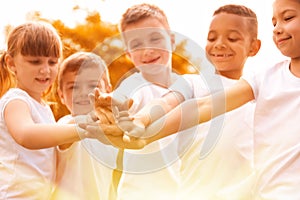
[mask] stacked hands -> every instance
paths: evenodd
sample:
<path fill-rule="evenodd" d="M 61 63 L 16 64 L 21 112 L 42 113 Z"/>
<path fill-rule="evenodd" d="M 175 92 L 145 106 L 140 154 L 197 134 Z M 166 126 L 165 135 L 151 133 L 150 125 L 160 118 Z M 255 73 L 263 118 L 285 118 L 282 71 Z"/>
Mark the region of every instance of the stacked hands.
<path fill-rule="evenodd" d="M 97 87 L 93 93 L 89 94 L 90 101 L 92 104 L 94 109 L 89 113 L 85 116 L 80 116 L 76 117 L 75 119 L 79 126 L 86 131 L 84 137 L 97 139 L 105 144 L 110 144 L 118 148 L 139 149 L 143 148 L 147 143 L 145 138 L 142 137 L 146 128 L 140 123 L 138 118 L 134 118 L 130 116 L 129 110 L 132 104 L 133 104 L 133 100 L 123 96 L 113 93 L 105 93 L 101 92 Z M 86 118 L 82 121 L 82 117 Z"/>

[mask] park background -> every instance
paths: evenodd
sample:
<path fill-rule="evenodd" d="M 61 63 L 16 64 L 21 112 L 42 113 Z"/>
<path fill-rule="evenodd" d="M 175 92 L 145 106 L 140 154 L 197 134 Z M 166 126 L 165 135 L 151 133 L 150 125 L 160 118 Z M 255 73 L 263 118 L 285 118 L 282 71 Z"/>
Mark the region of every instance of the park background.
<path fill-rule="evenodd" d="M 121 77 L 133 68 L 132 64 L 124 54 L 123 46 L 118 33 L 118 23 L 126 9 L 132 5 L 144 2 L 157 5 L 164 10 L 168 18 L 172 31 L 176 32 L 176 36 L 183 36 L 176 41 L 177 45 L 173 58 L 173 68 L 180 73 L 198 73 L 201 68 L 201 62 L 203 55 L 195 45 L 203 49 L 205 48 L 207 33 L 213 12 L 219 7 L 226 4 L 239 4 L 244 5 L 252 9 L 257 14 L 259 25 L 259 37 L 262 41 L 262 46 L 259 52 L 255 57 L 248 59 L 245 69 L 245 73 L 272 65 L 281 60 L 285 59 L 276 48 L 272 40 L 272 6 L 273 0 L 212 0 L 206 1 L 184 0 L 51 0 L 9 0 L 2 4 L 0 8 L 0 50 L 5 50 L 5 42 L 7 33 L 13 27 L 28 20 L 42 20 L 50 22 L 58 31 L 62 38 L 64 46 L 64 58 L 77 51 L 92 51 L 102 56 L 108 65 L 113 86 L 117 85 Z M 58 103 L 51 105 L 57 119 L 68 112 L 60 103 L 56 96 L 49 96 L 49 100 Z"/>

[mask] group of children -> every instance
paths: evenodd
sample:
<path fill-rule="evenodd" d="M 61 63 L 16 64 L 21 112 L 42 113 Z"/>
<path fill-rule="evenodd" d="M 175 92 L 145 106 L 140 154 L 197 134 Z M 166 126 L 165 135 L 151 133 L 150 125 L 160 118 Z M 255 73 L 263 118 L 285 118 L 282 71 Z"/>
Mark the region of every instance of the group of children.
<path fill-rule="evenodd" d="M 161 199 L 299 199 L 300 195 L 298 188 L 300 181 L 297 173 L 300 169 L 297 119 L 300 113 L 296 110 L 300 105 L 300 25 L 300 0 L 275 0 L 273 6 L 273 40 L 282 54 L 291 59 L 252 74 L 243 74 L 244 65 L 248 57 L 255 56 L 260 48 L 260 41 L 257 37 L 257 19 L 255 13 L 249 8 L 239 5 L 225 5 L 215 11 L 207 34 L 206 55 L 215 68 L 214 79 L 222 81 L 222 86 L 212 92 L 204 75 L 178 75 L 172 71 L 172 54 L 175 44 L 175 37 L 170 28 L 164 12 L 154 5 L 140 4 L 131 7 L 123 14 L 120 29 L 126 48 L 126 53 L 139 71 L 123 81 L 112 94 L 117 93 L 134 100 L 128 112 L 131 117 L 125 117 L 113 122 L 109 108 L 101 113 L 100 121 L 91 116 L 94 108 L 88 94 L 98 87 L 98 95 L 112 92 L 106 65 L 100 57 L 92 53 L 80 52 L 74 54 L 62 61 L 62 46 L 60 38 L 52 26 L 42 23 L 25 23 L 12 30 L 8 37 L 7 48 L 1 57 L 0 84 L 0 106 L 1 110 L 0 123 L 0 147 L 1 151 L 0 168 L 2 176 L 0 183 L 0 199 L 9 199 Z M 71 114 L 55 122 L 52 111 L 43 98 L 57 77 L 59 86 L 57 92 Z M 206 156 L 198 159 L 205 143 L 219 130 L 216 126 L 221 127 L 221 133 L 211 142 L 212 147 Z M 73 121 L 101 125 L 101 131 L 88 131 L 90 126 L 80 127 Z M 132 147 L 137 143 L 139 148 L 141 140 L 147 144 L 142 150 L 123 149 L 127 146 Z M 125 132 L 130 141 L 123 140 Z M 110 141 L 116 146 L 123 147 L 119 149 L 110 145 Z"/>

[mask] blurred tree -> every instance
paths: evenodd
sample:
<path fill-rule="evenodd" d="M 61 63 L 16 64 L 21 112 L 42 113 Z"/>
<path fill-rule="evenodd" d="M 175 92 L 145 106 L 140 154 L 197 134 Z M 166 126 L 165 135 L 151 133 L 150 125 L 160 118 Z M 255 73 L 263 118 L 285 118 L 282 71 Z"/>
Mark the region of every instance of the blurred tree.
<path fill-rule="evenodd" d="M 134 71 L 134 66 L 125 54 L 122 40 L 119 33 L 117 24 L 112 24 L 101 20 L 101 15 L 96 11 L 91 11 L 85 10 L 87 13 L 84 23 L 77 23 L 75 27 L 69 27 L 60 20 L 51 20 L 42 17 L 40 12 L 36 11 L 27 14 L 27 19 L 29 20 L 46 21 L 52 24 L 56 28 L 62 39 L 64 49 L 64 58 L 78 51 L 84 51 L 93 52 L 99 55 L 104 59 L 108 66 L 112 85 L 115 87 L 122 79 L 126 77 Z M 198 63 L 190 63 L 191 55 L 186 50 L 186 41 L 184 40 L 177 44 L 173 56 L 173 70 L 180 74 L 189 73 L 199 73 L 193 65 Z M 57 94 L 57 81 L 52 87 L 50 92 L 46 94 L 46 99 L 50 102 L 56 119 L 58 119 L 69 112 L 65 106 L 61 102 Z M 78 6 L 74 6 L 73 11 L 75 12 L 82 9 Z M 7 31 L 9 31 L 11 27 L 7 26 Z"/>

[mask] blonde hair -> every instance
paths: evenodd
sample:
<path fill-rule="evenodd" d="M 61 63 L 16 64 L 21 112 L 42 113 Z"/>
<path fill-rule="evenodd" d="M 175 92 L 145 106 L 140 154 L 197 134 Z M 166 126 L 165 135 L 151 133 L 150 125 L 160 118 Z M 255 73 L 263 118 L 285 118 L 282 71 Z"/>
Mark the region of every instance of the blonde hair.
<path fill-rule="evenodd" d="M 170 29 L 168 21 L 166 16 L 163 10 L 162 10 L 158 7 L 157 6 L 145 3 L 141 3 L 143 4 L 138 4 L 131 7 L 127 9 L 125 13 L 122 16 L 122 18 L 119 25 L 119 28 L 121 32 L 124 32 L 127 26 L 133 23 L 135 23 L 142 20 L 150 17 L 154 18 L 158 20 L 168 29 Z"/>
<path fill-rule="evenodd" d="M 47 23 L 43 22 L 28 22 L 23 24 L 16 27 L 9 33 L 7 41 L 7 50 L 3 52 L 0 58 L 0 86 L 1 84 L 0 92 L 0 97 L 10 88 L 14 86 L 16 82 L 14 76 L 7 66 L 5 62 L 5 56 L 9 55 L 13 57 L 19 53 L 24 56 L 39 56 L 52 57 L 62 58 L 62 43 L 60 38 L 58 34 L 53 26 Z"/>

